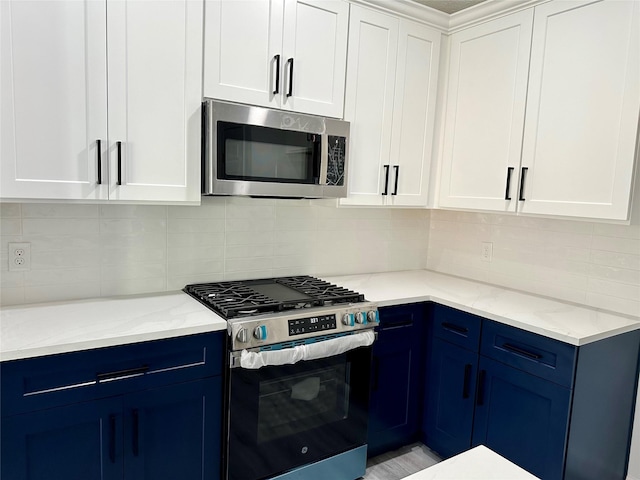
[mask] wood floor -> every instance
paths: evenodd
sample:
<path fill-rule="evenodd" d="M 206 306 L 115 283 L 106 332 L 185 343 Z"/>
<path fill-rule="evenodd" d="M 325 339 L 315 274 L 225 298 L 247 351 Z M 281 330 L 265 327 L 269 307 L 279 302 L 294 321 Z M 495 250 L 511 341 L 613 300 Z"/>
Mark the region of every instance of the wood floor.
<path fill-rule="evenodd" d="M 363 480 L 398 480 L 442 461 L 437 455 L 422 444 L 417 443 L 402 448 L 370 459 L 367 463 L 367 468 Z"/>

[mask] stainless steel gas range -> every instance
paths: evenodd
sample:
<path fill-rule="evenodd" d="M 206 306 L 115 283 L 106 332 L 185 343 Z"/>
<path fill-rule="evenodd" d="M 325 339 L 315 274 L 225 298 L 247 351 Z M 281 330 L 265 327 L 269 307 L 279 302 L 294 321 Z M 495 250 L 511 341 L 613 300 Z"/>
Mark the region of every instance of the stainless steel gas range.
<path fill-rule="evenodd" d="M 227 440 L 226 471 L 228 480 L 256 480 L 267 479 L 290 480 L 353 480 L 364 475 L 366 464 L 366 444 L 371 350 L 375 337 L 373 330 L 378 322 L 377 306 L 357 293 L 310 276 L 296 276 L 266 279 L 189 285 L 183 290 L 228 320 L 229 341 L 226 399 L 227 409 L 226 436 Z"/>

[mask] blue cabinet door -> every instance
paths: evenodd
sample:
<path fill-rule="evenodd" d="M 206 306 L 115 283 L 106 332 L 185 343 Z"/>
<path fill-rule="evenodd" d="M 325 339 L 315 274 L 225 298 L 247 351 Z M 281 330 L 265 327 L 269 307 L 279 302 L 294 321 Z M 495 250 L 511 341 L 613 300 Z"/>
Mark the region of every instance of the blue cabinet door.
<path fill-rule="evenodd" d="M 425 444 L 444 457 L 450 457 L 470 448 L 472 435 L 475 401 L 478 354 L 434 337 L 428 357 L 427 372 L 425 380 L 426 391 L 424 404 L 423 431 Z"/>
<path fill-rule="evenodd" d="M 479 370 L 473 437 L 473 445 L 484 445 L 542 479 L 549 480 L 561 479 L 563 474 L 565 443 L 568 427 L 571 391 L 567 388 L 481 356 Z"/>
<path fill-rule="evenodd" d="M 220 478 L 222 403 L 222 392 L 221 377 L 217 376 L 195 381 L 159 388 L 125 396 L 123 413 L 124 421 L 124 452 L 125 480 L 215 480 Z"/>
<path fill-rule="evenodd" d="M 368 441 L 368 455 L 373 456 L 409 443 L 416 439 L 419 429 L 419 407 L 421 403 L 422 355 L 422 344 L 424 317 L 424 304 L 415 304 L 406 306 L 380 309 L 380 324 L 377 329 L 378 338 L 373 347 L 373 352 Z"/>
<path fill-rule="evenodd" d="M 9 480 L 114 480 L 123 478 L 122 445 L 122 437 L 121 398 L 116 398 L 89 402 L 8 417 L 2 419 L 1 447 L 1 478 Z"/>

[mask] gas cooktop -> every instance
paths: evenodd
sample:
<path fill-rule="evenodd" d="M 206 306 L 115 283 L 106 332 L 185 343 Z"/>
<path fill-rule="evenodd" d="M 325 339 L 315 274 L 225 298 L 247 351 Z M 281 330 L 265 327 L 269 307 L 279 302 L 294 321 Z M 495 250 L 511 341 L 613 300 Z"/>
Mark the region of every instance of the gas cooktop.
<path fill-rule="evenodd" d="M 306 308 L 363 302 L 365 300 L 362 294 L 340 287 L 311 276 L 292 276 L 286 277 L 240 281 L 233 281 L 186 285 L 184 291 L 226 319 L 230 319 L 294 309 Z"/>

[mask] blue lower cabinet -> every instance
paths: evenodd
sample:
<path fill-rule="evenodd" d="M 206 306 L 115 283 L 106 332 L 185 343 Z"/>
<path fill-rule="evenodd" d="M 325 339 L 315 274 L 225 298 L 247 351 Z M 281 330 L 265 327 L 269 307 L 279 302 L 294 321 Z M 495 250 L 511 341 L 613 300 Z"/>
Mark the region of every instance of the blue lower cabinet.
<path fill-rule="evenodd" d="M 129 395 L 124 398 L 124 480 L 187 480 L 216 479 L 220 478 L 221 422 L 221 376 L 208 379 L 165 387 Z"/>
<path fill-rule="evenodd" d="M 423 424 L 423 442 L 443 457 L 449 457 L 469 449 L 471 445 L 475 403 L 476 379 L 478 368 L 478 354 L 438 338 L 434 338 L 428 356 L 429 360 L 425 380 L 431 393 L 425 397 Z"/>
<path fill-rule="evenodd" d="M 422 340 L 425 308 L 423 304 L 415 304 L 400 307 L 380 308 L 380 324 L 377 328 L 378 337 L 373 347 L 372 371 L 368 439 L 368 455 L 373 456 L 412 442 L 418 437 L 420 423 L 420 412 L 422 385 Z"/>
<path fill-rule="evenodd" d="M 473 437 L 473 446 L 484 445 L 542 479 L 551 480 L 563 478 L 563 469 L 565 445 L 569 422 L 571 391 L 567 388 L 484 357 L 480 357 Z"/>
<path fill-rule="evenodd" d="M 122 435 L 121 398 L 115 398 L 89 402 L 14 416 L 2 419 L 1 446 L 1 463 L 0 478 L 10 480 L 50 480 L 54 479 L 75 480 L 114 480 L 123 478 Z"/>

